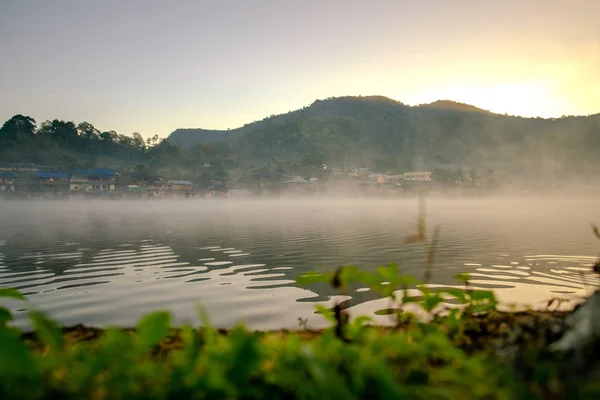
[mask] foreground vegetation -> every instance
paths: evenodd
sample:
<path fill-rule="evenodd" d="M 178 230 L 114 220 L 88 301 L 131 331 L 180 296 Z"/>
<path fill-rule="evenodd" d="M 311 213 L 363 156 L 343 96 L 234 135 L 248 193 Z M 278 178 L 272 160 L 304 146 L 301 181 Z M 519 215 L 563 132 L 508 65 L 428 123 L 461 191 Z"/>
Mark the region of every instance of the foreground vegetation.
<path fill-rule="evenodd" d="M 172 330 L 169 312 L 160 311 L 143 317 L 134 329 L 96 329 L 81 327 L 62 329 L 42 312 L 29 311 L 35 332 L 24 333 L 9 325 L 12 315 L 8 309 L 0 308 L 0 397 L 14 399 L 69 398 L 119 399 L 146 398 L 237 398 L 241 399 L 268 398 L 324 399 L 331 398 L 489 399 L 585 397 L 600 393 L 588 385 L 562 380 L 560 357 L 551 356 L 542 337 L 552 324 L 561 324 L 563 313 L 536 313 L 508 314 L 495 311 L 496 300 L 492 292 L 469 290 L 467 275 L 456 276 L 466 285 L 464 289 L 429 290 L 411 277 L 399 274 L 397 266 L 392 264 L 371 273 L 349 266 L 329 274 L 308 274 L 299 278 L 300 285 L 326 281 L 341 291 L 352 282 L 360 281 L 395 303 L 397 293 L 404 293 L 402 302 L 414 302 L 435 317 L 431 323 L 424 323 L 404 313 L 392 313 L 396 323 L 390 327 L 371 327 L 367 316 L 350 319 L 339 304 L 330 309 L 319 306 L 317 310 L 332 322 L 331 328 L 318 332 L 303 330 L 295 332 L 250 332 L 241 325 L 229 331 L 213 329 L 206 315 L 200 311 L 202 328 L 185 327 Z M 515 361 L 499 357 L 497 343 L 507 343 L 514 328 L 532 322 L 538 331 L 522 338 L 518 371 L 513 366 Z M 449 296 L 463 305 L 444 313 L 434 312 Z M 1 289 L 0 296 L 26 301 L 17 290 Z M 408 295 L 408 286 L 416 284 L 424 295 L 417 298 Z"/>

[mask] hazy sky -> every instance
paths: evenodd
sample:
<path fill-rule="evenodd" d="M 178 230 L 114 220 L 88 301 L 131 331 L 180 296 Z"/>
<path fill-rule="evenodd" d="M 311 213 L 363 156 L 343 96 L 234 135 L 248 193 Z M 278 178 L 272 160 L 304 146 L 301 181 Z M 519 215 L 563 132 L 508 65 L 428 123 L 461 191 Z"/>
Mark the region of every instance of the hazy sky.
<path fill-rule="evenodd" d="M 157 1 L 149 0 L 0 0 L 0 123 L 17 113 L 33 116 L 38 122 L 55 118 L 90 122 L 102 130 L 165 136 L 177 127 L 235 128 L 253 120 L 303 107 L 316 99 L 344 95 L 384 95 L 412 105 L 445 98 L 468 103 L 497 112 L 528 116 L 553 116 L 600 113 L 600 1 L 596 0 L 272 0 Z"/>

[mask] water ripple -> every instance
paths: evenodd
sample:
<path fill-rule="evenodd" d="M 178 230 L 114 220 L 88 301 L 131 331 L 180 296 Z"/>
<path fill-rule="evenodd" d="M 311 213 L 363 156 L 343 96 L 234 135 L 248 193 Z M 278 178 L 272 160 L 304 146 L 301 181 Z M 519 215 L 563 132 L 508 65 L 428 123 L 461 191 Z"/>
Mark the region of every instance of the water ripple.
<path fill-rule="evenodd" d="M 0 287 L 14 286 L 25 291 L 32 302 L 65 323 L 117 324 L 132 325 L 142 313 L 159 308 L 174 310 L 177 321 L 196 319 L 196 303 L 205 306 L 219 326 L 230 326 L 241 319 L 258 328 L 296 327 L 298 316 L 314 318 L 313 303 L 330 304 L 337 296 L 329 286 L 299 287 L 294 282 L 301 273 L 310 270 L 332 271 L 340 265 L 356 264 L 368 270 L 389 262 L 398 262 L 403 272 L 421 277 L 426 253 L 422 245 L 405 243 L 405 238 L 416 229 L 416 207 L 413 201 L 333 202 L 316 201 L 256 202 L 240 207 L 232 202 L 201 202 L 125 204 L 106 202 L 78 204 L 47 203 L 3 205 L 0 210 L 3 229 L 0 233 Z M 566 208 L 525 203 L 493 204 L 483 201 L 435 202 L 428 204 L 428 227 L 441 226 L 432 287 L 463 287 L 451 277 L 458 272 L 470 272 L 472 288 L 493 289 L 504 303 L 540 304 L 553 296 L 575 300 L 600 286 L 600 277 L 590 272 L 598 251 L 598 243 L 589 232 L 589 219 L 600 218 L 593 204 L 568 206 L 570 217 L 558 217 L 555 210 Z M 386 308 L 368 288 L 357 286 L 344 298 L 356 312 Z M 19 323 L 23 323 L 24 312 L 15 310 Z M 535 218 L 536 225 L 530 224 L 524 216 Z"/>

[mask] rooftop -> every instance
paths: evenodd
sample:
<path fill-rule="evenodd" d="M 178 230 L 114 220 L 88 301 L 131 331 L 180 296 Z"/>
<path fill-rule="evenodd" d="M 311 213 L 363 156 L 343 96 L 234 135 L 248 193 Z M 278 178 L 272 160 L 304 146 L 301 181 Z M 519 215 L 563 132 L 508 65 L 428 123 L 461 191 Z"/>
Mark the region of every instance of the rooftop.
<path fill-rule="evenodd" d="M 70 174 L 65 172 L 36 172 L 36 176 L 39 178 L 48 179 L 68 179 L 70 176 Z"/>

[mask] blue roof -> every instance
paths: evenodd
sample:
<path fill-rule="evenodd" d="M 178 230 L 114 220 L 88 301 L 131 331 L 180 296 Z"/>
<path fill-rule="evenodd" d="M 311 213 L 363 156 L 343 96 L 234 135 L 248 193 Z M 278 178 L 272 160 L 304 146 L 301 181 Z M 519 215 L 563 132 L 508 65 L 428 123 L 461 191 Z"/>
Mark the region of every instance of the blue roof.
<path fill-rule="evenodd" d="M 97 177 L 113 177 L 117 175 L 115 172 L 102 168 L 95 168 L 97 169 L 92 169 L 76 170 L 72 172 L 72 175 L 99 176 Z"/>
<path fill-rule="evenodd" d="M 53 179 L 63 179 L 67 178 L 67 180 L 70 176 L 70 174 L 69 173 L 61 172 L 38 172 L 37 171 L 36 176 L 40 178 L 48 179 L 52 178 Z"/>
<path fill-rule="evenodd" d="M 0 172 L 0 177 L 5 178 L 17 178 L 17 175 L 13 173 L 9 172 L 2 172 L 1 174 Z"/>

